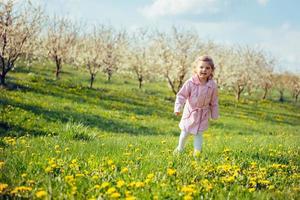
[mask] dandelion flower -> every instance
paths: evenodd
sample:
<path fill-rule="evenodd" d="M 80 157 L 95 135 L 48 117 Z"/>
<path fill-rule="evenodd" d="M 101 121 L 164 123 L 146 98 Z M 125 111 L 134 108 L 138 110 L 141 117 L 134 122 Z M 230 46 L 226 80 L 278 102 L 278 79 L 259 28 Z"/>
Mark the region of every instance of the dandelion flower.
<path fill-rule="evenodd" d="M 2 169 L 4 165 L 4 162 L 2 161 L 0 161 L 0 169 Z"/>
<path fill-rule="evenodd" d="M 121 193 L 116 192 L 112 193 L 110 197 L 113 198 L 118 198 L 122 195 L 119 194 Z"/>
<path fill-rule="evenodd" d="M 8 184 L 0 183 L 0 194 L 4 192 L 3 191 L 7 188 L 8 188 Z"/>
<path fill-rule="evenodd" d="M 115 192 L 116 192 L 116 188 L 114 187 L 112 187 L 107 190 L 107 194 L 111 194 Z"/>
<path fill-rule="evenodd" d="M 43 190 L 36 192 L 35 194 L 37 198 L 42 198 L 47 196 L 47 192 Z"/>
<path fill-rule="evenodd" d="M 111 184 L 108 182 L 104 182 L 101 184 L 101 188 L 105 188 L 109 186 Z"/>
<path fill-rule="evenodd" d="M 125 181 L 121 180 L 120 179 L 117 183 L 117 187 L 120 188 L 125 185 Z"/>
<path fill-rule="evenodd" d="M 167 174 L 170 176 L 172 176 L 176 174 L 176 169 L 168 168 L 167 170 Z"/>
<path fill-rule="evenodd" d="M 128 172 L 128 168 L 126 167 L 122 169 L 121 172 L 122 173 L 127 173 Z"/>

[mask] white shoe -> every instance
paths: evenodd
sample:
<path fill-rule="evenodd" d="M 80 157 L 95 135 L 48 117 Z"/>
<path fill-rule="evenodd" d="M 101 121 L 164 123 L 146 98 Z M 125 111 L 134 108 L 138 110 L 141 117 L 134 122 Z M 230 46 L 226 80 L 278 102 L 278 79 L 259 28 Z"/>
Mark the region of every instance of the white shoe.
<path fill-rule="evenodd" d="M 201 151 L 198 150 L 194 150 L 193 156 L 195 160 L 199 160 L 201 156 Z"/>
<path fill-rule="evenodd" d="M 174 157 L 176 155 L 180 155 L 178 154 L 182 153 L 183 150 L 179 150 L 178 147 L 176 147 L 173 152 Z"/>

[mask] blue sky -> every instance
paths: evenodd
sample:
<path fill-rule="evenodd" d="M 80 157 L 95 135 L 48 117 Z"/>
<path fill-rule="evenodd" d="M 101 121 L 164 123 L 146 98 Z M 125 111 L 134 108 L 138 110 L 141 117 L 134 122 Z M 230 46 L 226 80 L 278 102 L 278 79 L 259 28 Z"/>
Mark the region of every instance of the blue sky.
<path fill-rule="evenodd" d="M 298 11 L 300 7 L 300 1 L 296 0 L 127 0 L 112 0 L 108 1 L 100 0 L 31 0 L 41 5 L 49 15 L 53 15 L 66 16 L 73 19 L 92 24 L 95 23 L 101 23 L 110 24 L 116 27 L 122 27 L 130 30 L 140 27 L 155 27 L 162 30 L 165 30 L 173 25 L 197 30 L 200 36 L 204 39 L 210 39 L 222 44 L 232 44 L 249 45 L 255 47 L 261 47 L 278 59 L 279 63 L 277 64 L 276 71 L 288 71 L 295 72 L 300 74 L 300 12 Z"/>

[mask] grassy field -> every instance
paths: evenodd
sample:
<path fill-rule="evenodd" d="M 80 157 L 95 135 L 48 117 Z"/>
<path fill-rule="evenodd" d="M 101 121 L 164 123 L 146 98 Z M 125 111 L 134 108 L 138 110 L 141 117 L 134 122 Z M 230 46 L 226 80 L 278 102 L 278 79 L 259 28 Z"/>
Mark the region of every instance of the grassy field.
<path fill-rule="evenodd" d="M 117 76 L 109 83 L 101 73 L 96 78 L 95 89 L 89 89 L 88 74 L 65 67 L 61 80 L 54 80 L 53 68 L 49 65 L 48 67 L 19 68 L 8 75 L 8 87 L 0 90 L 0 134 L 0 199 L 21 198 L 70 199 L 207 199 L 300 199 L 300 185 L 300 134 L 300 104 L 289 102 L 280 103 L 273 100 L 258 101 L 248 97 L 237 103 L 232 95 L 220 91 L 220 120 L 210 122 L 210 129 L 204 133 L 204 141 L 203 152 L 196 161 L 192 155 L 192 137 L 188 142 L 185 153 L 174 157 L 172 153 L 177 143 L 179 132 L 178 123 L 180 118 L 173 116 L 174 96 L 165 83 L 146 83 L 143 89 L 138 89 L 138 83 L 134 80 Z"/>

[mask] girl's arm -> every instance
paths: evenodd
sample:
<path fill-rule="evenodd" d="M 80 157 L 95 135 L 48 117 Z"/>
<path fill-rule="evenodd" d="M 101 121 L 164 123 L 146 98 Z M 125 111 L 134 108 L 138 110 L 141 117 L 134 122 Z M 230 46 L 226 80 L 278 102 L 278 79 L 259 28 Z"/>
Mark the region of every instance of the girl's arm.
<path fill-rule="evenodd" d="M 182 87 L 176 95 L 176 97 L 174 109 L 174 113 L 180 113 L 180 112 L 182 108 L 189 96 L 190 92 L 189 86 L 189 82 L 187 80 L 183 85 Z"/>
<path fill-rule="evenodd" d="M 218 104 L 218 89 L 216 85 L 213 89 L 211 101 L 210 105 L 211 117 L 213 119 L 217 119 L 219 117 Z"/>

